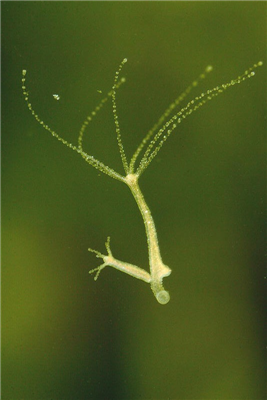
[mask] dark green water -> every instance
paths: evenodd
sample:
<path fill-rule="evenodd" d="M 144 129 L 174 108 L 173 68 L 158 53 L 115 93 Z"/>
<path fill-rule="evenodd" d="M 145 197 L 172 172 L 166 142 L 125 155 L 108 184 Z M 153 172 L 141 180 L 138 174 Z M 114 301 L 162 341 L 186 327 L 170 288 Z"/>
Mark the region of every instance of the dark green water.
<path fill-rule="evenodd" d="M 164 307 L 157 303 L 148 285 L 110 268 L 102 272 L 97 283 L 87 272 L 101 262 L 86 250 L 89 246 L 103 252 L 105 239 L 110 234 L 114 256 L 148 270 L 146 238 L 141 216 L 128 188 L 93 169 L 76 154 L 52 138 L 31 116 L 21 93 L 21 69 L 27 69 L 27 84 L 33 106 L 42 119 L 63 137 L 76 145 L 80 126 L 88 114 L 112 86 L 115 72 L 123 57 L 129 59 L 121 74 L 128 80 L 118 92 L 117 106 L 126 154 L 131 155 L 143 137 L 171 102 L 211 63 L 215 69 L 188 100 L 208 89 L 236 77 L 259 60 L 266 61 L 266 2 L 2 2 L 2 400 L 9 400 L 111 400 L 262 400 L 264 396 L 264 239 L 266 95 L 266 64 L 257 70 L 254 78 L 234 87 L 187 118 L 172 135 L 139 181 L 156 223 L 163 260 L 173 271 L 164 282 L 172 300 Z M 110 101 L 92 123 L 85 141 L 85 150 L 122 174 Z M 53 93 L 60 96 L 59 102 L 53 98 Z"/>

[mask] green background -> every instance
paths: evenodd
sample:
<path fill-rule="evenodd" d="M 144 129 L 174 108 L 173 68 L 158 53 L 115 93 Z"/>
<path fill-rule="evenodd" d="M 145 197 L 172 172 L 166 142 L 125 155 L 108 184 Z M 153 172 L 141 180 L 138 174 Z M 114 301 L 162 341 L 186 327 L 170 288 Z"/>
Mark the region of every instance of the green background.
<path fill-rule="evenodd" d="M 265 197 L 264 162 L 266 119 L 266 64 L 257 70 L 254 78 L 232 88 L 186 119 L 173 134 L 139 181 L 156 223 L 163 260 L 174 271 L 164 282 L 171 295 L 171 302 L 164 307 L 157 303 L 148 285 L 108 267 L 96 283 L 87 272 L 101 262 L 86 250 L 89 246 L 104 252 L 106 236 L 111 235 L 111 246 L 115 257 L 148 269 L 147 247 L 143 223 L 137 207 L 127 187 L 90 167 L 84 160 L 51 137 L 31 116 L 21 93 L 21 69 L 27 69 L 27 85 L 34 108 L 44 121 L 66 139 L 75 144 L 81 123 L 102 97 L 112 86 L 115 72 L 123 57 L 129 59 L 121 74 L 128 80 L 119 91 L 117 105 L 126 154 L 130 156 L 144 136 L 175 97 L 180 93 L 211 63 L 215 70 L 189 98 L 239 75 L 266 55 L 266 2 L 2 2 L 2 379 L 2 400 L 146 399 L 213 400 L 260 400 L 264 398 L 264 361 L 263 296 L 264 210 Z M 85 149 L 122 174 L 110 102 L 90 126 Z M 60 102 L 54 99 L 52 94 L 60 94 Z"/>

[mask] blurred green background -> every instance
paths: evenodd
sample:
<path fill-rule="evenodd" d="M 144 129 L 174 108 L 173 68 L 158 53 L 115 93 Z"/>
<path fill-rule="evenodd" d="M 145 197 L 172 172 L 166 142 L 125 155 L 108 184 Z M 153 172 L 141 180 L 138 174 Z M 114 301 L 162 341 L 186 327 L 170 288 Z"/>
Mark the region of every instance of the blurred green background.
<path fill-rule="evenodd" d="M 33 106 L 42 119 L 62 136 L 75 144 L 81 123 L 102 97 L 112 86 L 115 72 L 124 56 L 129 59 L 122 73 L 128 80 L 118 92 L 118 109 L 126 154 L 130 156 L 144 136 L 175 97 L 211 63 L 215 70 L 190 97 L 234 78 L 266 56 L 266 2 L 2 2 L 2 400 L 146 399 L 213 400 L 260 400 L 264 398 L 264 373 L 263 284 L 265 169 L 264 161 L 266 121 L 266 64 L 257 70 L 254 78 L 232 88 L 186 119 L 173 134 L 139 182 L 155 219 L 163 261 L 174 270 L 164 285 L 171 295 L 171 302 L 164 307 L 157 303 L 148 285 L 110 268 L 105 269 L 96 283 L 87 271 L 101 262 L 86 250 L 90 246 L 103 252 L 106 236 L 111 235 L 111 246 L 115 257 L 148 269 L 147 247 L 143 222 L 133 198 L 127 187 L 90 167 L 84 160 L 51 137 L 31 116 L 21 93 L 21 69 L 27 69 L 27 85 Z M 85 149 L 122 174 L 110 102 L 89 127 Z M 60 94 L 61 100 L 56 102 L 52 94 Z"/>

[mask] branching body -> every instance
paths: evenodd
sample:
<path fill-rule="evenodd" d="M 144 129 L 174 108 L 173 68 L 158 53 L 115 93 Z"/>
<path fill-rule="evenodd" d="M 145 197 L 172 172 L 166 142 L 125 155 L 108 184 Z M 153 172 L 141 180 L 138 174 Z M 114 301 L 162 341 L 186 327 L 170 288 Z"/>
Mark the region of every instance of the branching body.
<path fill-rule="evenodd" d="M 89 271 L 89 273 L 96 273 L 94 280 L 97 279 L 102 269 L 109 266 L 126 273 L 151 285 L 151 288 L 157 300 L 161 304 L 166 304 L 170 301 L 170 296 L 163 286 L 162 280 L 171 274 L 171 269 L 162 262 L 155 224 L 150 210 L 139 187 L 138 181 L 141 175 L 158 153 L 163 145 L 170 135 L 185 118 L 212 99 L 223 92 L 230 87 L 242 82 L 251 77 L 255 74 L 253 70 L 262 64 L 262 62 L 255 64 L 242 75 L 228 83 L 216 87 L 203 93 L 187 103 L 187 105 L 175 113 L 175 109 L 181 102 L 202 79 L 212 70 L 212 66 L 207 67 L 204 73 L 185 90 L 168 108 L 153 127 L 147 134 L 128 163 L 123 146 L 117 112 L 116 97 L 116 91 L 126 79 L 118 80 L 121 69 L 128 59 L 124 59 L 115 75 L 114 84 L 111 90 L 95 109 L 86 119 L 81 127 L 78 139 L 78 147 L 68 142 L 60 136 L 42 121 L 33 109 L 28 97 L 28 93 L 25 84 L 26 69 L 22 71 L 22 90 L 29 109 L 37 121 L 52 135 L 65 145 L 80 154 L 85 160 L 88 163 L 98 170 L 117 180 L 124 182 L 130 189 L 137 204 L 143 219 L 147 238 L 150 273 L 132 264 L 127 263 L 114 258 L 110 249 L 110 238 L 106 241 L 107 256 L 90 248 L 88 250 L 96 254 L 97 257 L 103 259 L 103 263 L 99 266 Z M 112 101 L 113 113 L 118 145 L 122 162 L 125 172 L 125 176 L 120 174 L 85 152 L 83 149 L 83 139 L 84 133 L 88 125 L 96 114 L 103 106 L 110 97 Z M 137 167 L 134 166 L 141 152 L 144 153 Z"/>

